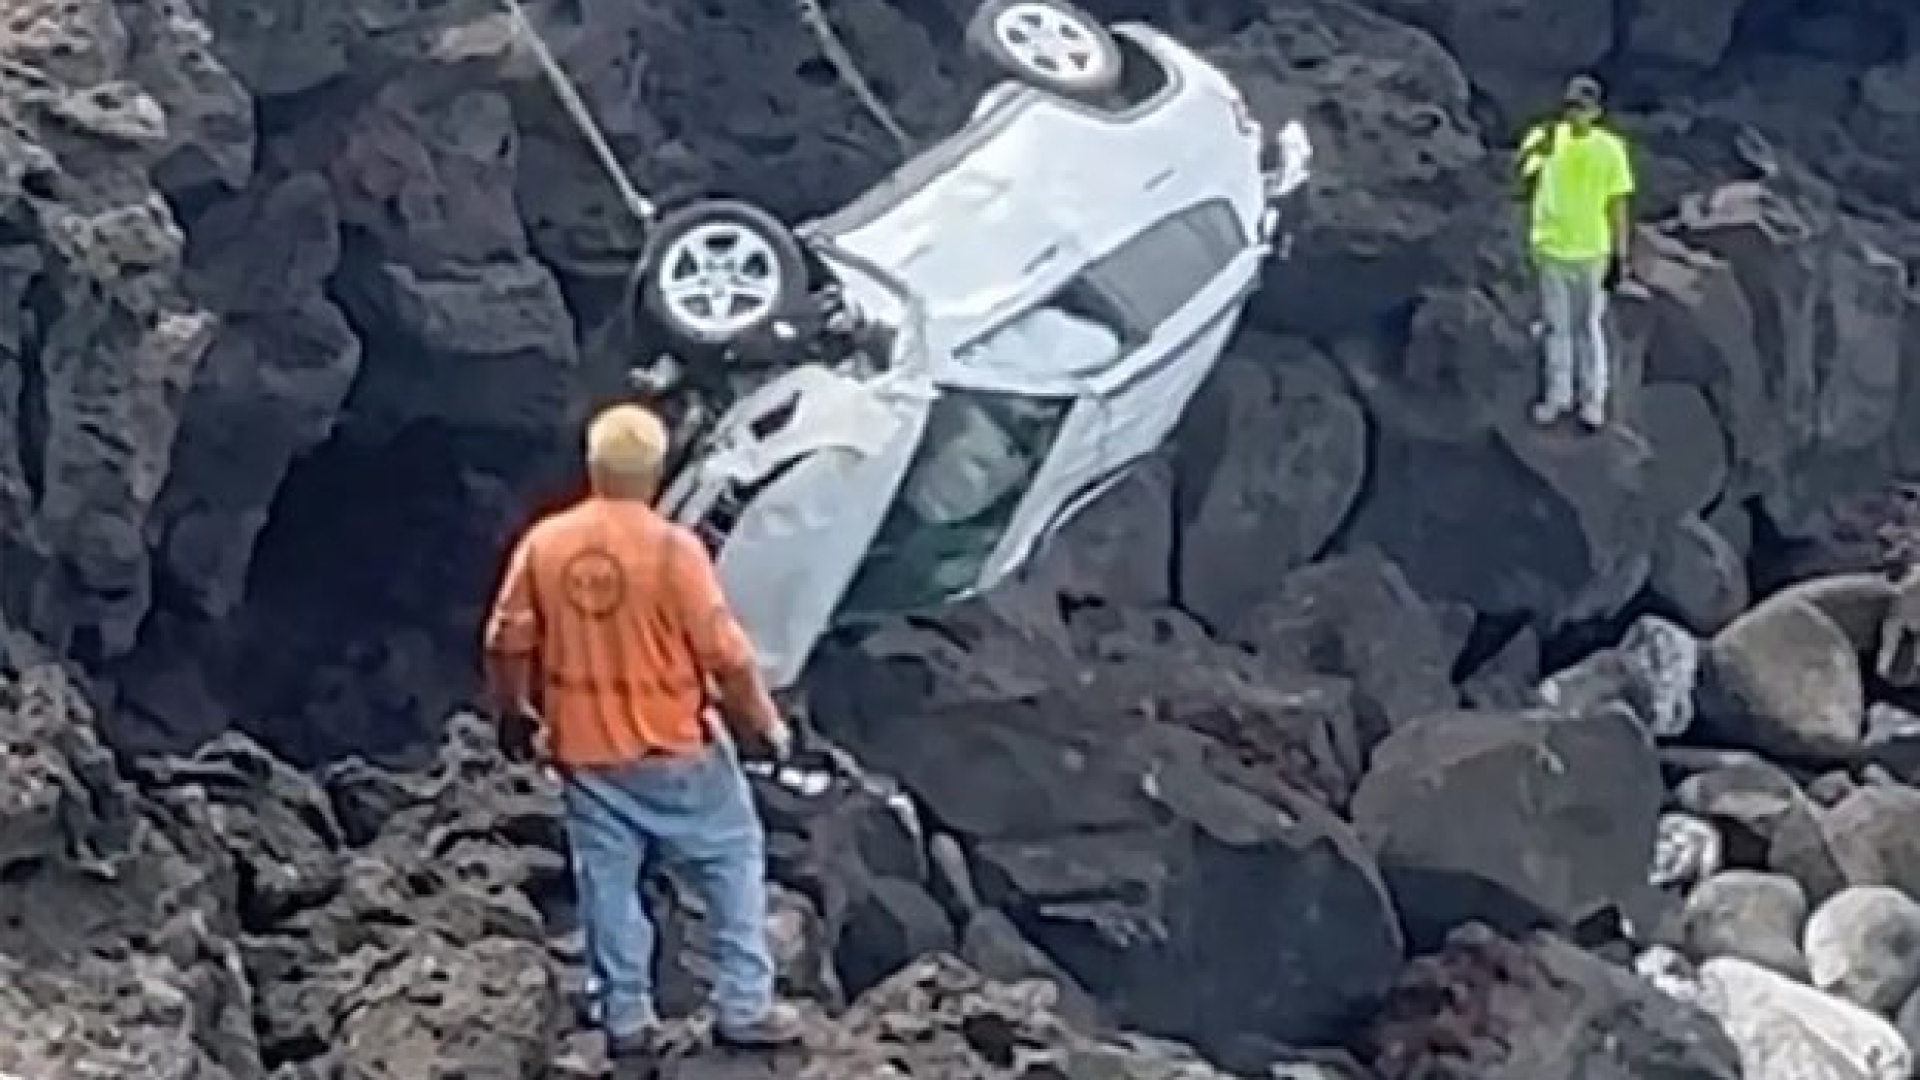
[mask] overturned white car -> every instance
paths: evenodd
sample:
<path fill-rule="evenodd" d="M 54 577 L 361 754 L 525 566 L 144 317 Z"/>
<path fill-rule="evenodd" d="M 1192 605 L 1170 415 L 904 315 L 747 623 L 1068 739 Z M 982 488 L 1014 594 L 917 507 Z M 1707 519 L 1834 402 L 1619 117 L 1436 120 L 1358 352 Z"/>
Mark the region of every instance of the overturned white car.
<path fill-rule="evenodd" d="M 635 376 L 693 431 L 662 499 L 665 512 L 699 531 L 715 551 L 723 584 L 777 688 L 792 684 L 822 634 L 852 620 L 932 608 L 989 588 L 1025 563 L 1051 534 L 1162 443 L 1222 351 L 1277 239 L 1282 199 L 1305 182 L 1311 147 L 1296 123 L 1269 139 L 1225 75 L 1180 43 L 1145 25 L 1104 26 L 1063 0 L 989 0 L 973 19 L 968 41 L 1009 76 L 984 96 L 964 129 L 916 157 L 848 208 L 792 231 L 745 203 L 706 201 L 668 215 L 655 228 L 639 282 L 644 309 L 684 346 Z"/>

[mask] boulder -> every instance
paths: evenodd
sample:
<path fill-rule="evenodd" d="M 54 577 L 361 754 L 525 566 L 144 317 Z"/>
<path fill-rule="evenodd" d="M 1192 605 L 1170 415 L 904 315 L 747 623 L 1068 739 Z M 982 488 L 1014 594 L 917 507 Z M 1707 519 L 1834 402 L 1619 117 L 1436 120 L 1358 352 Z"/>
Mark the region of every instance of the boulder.
<path fill-rule="evenodd" d="M 1667 997 L 1631 971 L 1609 963 L 1545 933 L 1509 940 L 1475 925 L 1453 933 L 1442 952 L 1411 963 L 1384 1010 L 1364 1037 L 1375 1069 L 1383 1080 L 1673 1080 L 1744 1080 L 1737 1051 L 1709 1016 L 1694 1006 Z"/>
<path fill-rule="evenodd" d="M 1901 783 L 1912 784 L 1920 780 L 1920 716 L 1890 702 L 1881 701 L 1870 705 L 1867 715 L 1867 729 L 1863 744 L 1863 753 L 1866 758 L 1887 771 Z"/>
<path fill-rule="evenodd" d="M 1813 986 L 1881 1015 L 1892 1016 L 1920 983 L 1920 903 L 1898 890 L 1881 885 L 1845 889 L 1823 903 L 1806 924 L 1804 947 Z"/>
<path fill-rule="evenodd" d="M 838 942 L 836 964 L 847 992 L 856 995 L 884 980 L 922 955 L 956 951 L 955 931 L 945 912 L 927 892 L 914 882 L 884 877 L 870 883 L 850 909 Z"/>
<path fill-rule="evenodd" d="M 1614 702 L 1629 709 L 1657 738 L 1673 738 L 1684 734 L 1693 721 L 1695 690 L 1700 662 L 1700 643 L 1688 630 L 1659 616 L 1647 615 L 1635 620 L 1617 646 L 1594 653 L 1573 666 L 1554 674 L 1540 685 L 1541 696 L 1550 705 L 1578 714 L 1589 713 Z"/>
<path fill-rule="evenodd" d="M 1767 753 L 1816 758 L 1845 757 L 1856 750 L 1864 733 L 1865 705 L 1861 674 L 1854 647 L 1835 622 L 1810 602 L 1777 595 L 1736 619 L 1710 641 L 1707 652 L 1700 717 L 1713 734 L 1733 744 Z"/>
<path fill-rule="evenodd" d="M 1323 560 L 1289 574 L 1275 593 L 1223 630 L 1227 637 L 1252 649 L 1269 668 L 1285 672 L 1313 672 L 1350 681 L 1364 750 L 1393 728 L 1424 715 L 1457 706 L 1459 696 L 1452 684 L 1452 671 L 1471 625 L 1459 609 L 1429 602 L 1413 587 L 1400 567 L 1374 550 L 1365 549 Z"/>
<path fill-rule="evenodd" d="M 909 713 L 872 683 L 836 699 L 815 697 L 819 723 L 870 767 L 897 778 L 919 801 L 931 827 L 952 835 L 969 851 L 981 900 L 1004 911 L 1088 990 L 1111 1004 L 1122 1019 L 1217 1047 L 1248 1034 L 1309 1042 L 1330 1037 L 1374 1002 L 1399 968 L 1402 946 L 1398 918 L 1368 856 L 1344 824 L 1309 798 L 1293 795 L 1277 804 L 1285 785 L 1268 785 L 1266 799 L 1224 777 L 1208 762 L 1214 743 L 1193 731 L 1129 714 L 1091 694 L 1062 692 L 1026 702 L 962 705 Z M 1198 965 L 1215 974 L 1202 985 L 1180 975 Z"/>
<path fill-rule="evenodd" d="M 1782 866 L 1829 857 L 1838 871 L 1841 884 L 1856 886 L 1889 886 L 1912 896 L 1920 896 L 1920 790 L 1892 785 L 1868 785 L 1853 792 L 1820 816 L 1819 841 L 1807 838 L 1780 851 Z M 1827 895 L 1809 886 L 1809 897 L 1823 902 Z"/>
<path fill-rule="evenodd" d="M 1177 437 L 1180 516 L 1179 593 L 1183 606 L 1213 626 L 1229 627 L 1280 585 L 1284 574 L 1318 555 L 1347 516 L 1366 472 L 1366 426 L 1363 412 L 1346 391 L 1337 372 L 1320 356 L 1256 338 L 1240 344 L 1216 369 L 1188 411 Z M 1246 568 L 1259 566 L 1262 580 L 1250 580 Z M 1281 353 L 1276 358 L 1259 355 L 1268 348 Z"/>
<path fill-rule="evenodd" d="M 1841 887 L 1840 871 L 1826 845 L 1818 809 L 1787 772 L 1751 754 L 1742 754 L 1686 777 L 1675 786 L 1676 802 L 1686 811 L 1713 823 L 1722 838 L 1728 864 L 1748 868 L 1768 867 L 1793 877 L 1806 891 L 1811 902 L 1817 902 Z"/>
<path fill-rule="evenodd" d="M 1681 519 L 1664 533 L 1655 551 L 1648 586 L 1654 595 L 1673 609 L 1680 622 L 1696 633 L 1707 635 L 1716 634 L 1748 607 L 1750 599 L 1746 568 L 1741 552 L 1712 525 L 1691 515 Z"/>
<path fill-rule="evenodd" d="M 1381 429 L 1375 440 L 1372 475 L 1344 541 L 1349 546 L 1372 545 L 1403 567 L 1412 586 L 1429 598 L 1465 604 L 1478 611 L 1533 615 L 1546 630 L 1616 613 L 1645 586 L 1662 521 L 1647 497 L 1646 483 L 1657 470 L 1651 452 L 1637 434 L 1617 425 L 1590 439 L 1566 439 L 1524 421 L 1524 399 L 1514 405 L 1504 428 L 1465 438 Z M 1439 534 L 1455 538 L 1445 545 L 1431 542 Z"/>
<path fill-rule="evenodd" d="M 1473 920 L 1519 929 L 1538 924 L 1571 926 L 1613 908 L 1633 914 L 1648 894 L 1647 868 L 1653 856 L 1663 789 L 1651 738 L 1631 715 L 1614 708 L 1575 718 L 1552 719 L 1526 713 L 1461 713 L 1435 716 L 1406 725 L 1379 746 L 1352 804 L 1354 826 L 1378 858 L 1414 940 L 1435 943 L 1454 927 Z"/>
<path fill-rule="evenodd" d="M 1914 1056 L 1897 1030 L 1887 1021 L 1852 1004 L 1735 957 L 1719 958 L 1700 966 L 1700 1006 L 1717 1019 L 1739 1049 L 1740 1076 L 1745 1080 L 1900 1080 L 1910 1075 Z"/>
<path fill-rule="evenodd" d="M 1736 869 L 1719 872 L 1705 880 L 1688 896 L 1681 926 L 1687 955 L 1699 963 L 1724 955 L 1739 958 L 1799 980 L 1808 977 L 1808 961 L 1798 942 L 1808 915 L 1808 903 L 1799 883 L 1783 875 Z"/>

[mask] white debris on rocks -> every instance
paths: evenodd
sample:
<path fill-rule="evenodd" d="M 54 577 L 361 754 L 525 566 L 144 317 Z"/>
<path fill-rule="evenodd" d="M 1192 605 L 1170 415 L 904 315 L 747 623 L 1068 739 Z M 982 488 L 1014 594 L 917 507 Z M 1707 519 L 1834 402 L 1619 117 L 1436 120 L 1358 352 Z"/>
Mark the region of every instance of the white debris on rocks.
<path fill-rule="evenodd" d="M 1724 859 L 1722 839 L 1718 830 L 1712 823 L 1695 816 L 1681 813 L 1668 813 L 1661 816 L 1650 878 L 1652 884 L 1664 888 L 1689 887 L 1709 878 L 1721 868 Z"/>

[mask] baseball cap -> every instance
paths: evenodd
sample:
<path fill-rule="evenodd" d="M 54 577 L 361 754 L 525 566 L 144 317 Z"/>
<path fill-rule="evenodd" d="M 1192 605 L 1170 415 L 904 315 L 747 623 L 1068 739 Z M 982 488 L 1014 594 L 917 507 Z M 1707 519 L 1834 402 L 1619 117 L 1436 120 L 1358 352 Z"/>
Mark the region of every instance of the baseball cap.
<path fill-rule="evenodd" d="M 1601 107 L 1604 95 L 1601 83 L 1591 75 L 1578 75 L 1569 80 L 1565 89 L 1564 98 L 1565 104 L 1597 109 Z"/>

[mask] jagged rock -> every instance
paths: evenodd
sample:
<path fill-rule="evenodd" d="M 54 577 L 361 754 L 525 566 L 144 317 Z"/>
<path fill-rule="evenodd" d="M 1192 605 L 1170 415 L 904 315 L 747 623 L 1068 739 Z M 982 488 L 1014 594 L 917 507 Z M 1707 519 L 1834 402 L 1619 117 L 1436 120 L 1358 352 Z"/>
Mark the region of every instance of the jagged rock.
<path fill-rule="evenodd" d="M 1812 986 L 1872 1011 L 1890 1017 L 1920 982 L 1920 903 L 1898 890 L 1882 886 L 1848 888 L 1825 901 L 1806 924 L 1804 950 L 1809 963 Z"/>
<path fill-rule="evenodd" d="M 0 901 L 0 1070 L 23 1076 L 111 1075 L 248 1080 L 264 1074 L 252 1024 L 252 996 L 231 939 L 238 929 L 229 912 L 234 877 L 217 844 L 156 826 L 95 735 L 92 712 L 58 667 L 37 667 L 0 682 L 0 786 L 0 865 L 9 880 Z"/>
<path fill-rule="evenodd" d="M 1464 644 L 1468 628 L 1457 610 L 1431 603 L 1410 585 L 1400 567 L 1374 550 L 1363 550 L 1330 558 L 1288 574 L 1275 594 L 1251 609 L 1226 630 L 1230 637 L 1252 648 L 1263 659 L 1283 671 L 1311 671 L 1352 681 L 1362 743 L 1369 747 L 1391 729 L 1426 714 L 1455 707 L 1459 697 L 1451 682 L 1451 670 Z"/>
<path fill-rule="evenodd" d="M 869 680 L 844 701 L 814 700 L 819 723 L 870 767 L 896 777 L 919 798 L 931 824 L 969 847 L 982 901 L 1002 909 L 1123 1019 L 1218 1046 L 1246 1033 L 1309 1042 L 1332 1034 L 1381 994 L 1401 961 L 1399 922 L 1368 858 L 1344 825 L 1312 800 L 1296 795 L 1276 805 L 1225 779 L 1207 763 L 1212 742 L 1194 732 L 1101 705 L 1104 696 L 1071 692 L 1027 702 L 917 710 Z M 1299 934 L 1298 922 L 1320 910 L 1342 910 L 1343 917 L 1319 934 Z M 1179 975 L 1196 964 L 1214 973 L 1200 985 Z"/>
<path fill-rule="evenodd" d="M 328 1071 L 373 1077 L 532 1076 L 544 1071 L 563 1007 L 557 981 L 544 951 L 536 944 L 493 938 L 458 947 L 437 935 L 419 932 L 399 935 L 387 948 L 365 947 L 341 958 L 326 976 L 335 996 L 318 995 L 298 1001 L 299 1008 L 318 1012 L 332 1022 L 323 1055 L 308 1066 L 324 1076 Z"/>
<path fill-rule="evenodd" d="M 1856 652 L 1835 621 L 1809 602 L 1779 595 L 1742 615 L 1712 639 L 1707 650 L 1700 716 L 1713 733 L 1735 744 L 1764 752 L 1817 757 L 1845 756 L 1856 749 L 1864 732 L 1865 704 Z"/>
<path fill-rule="evenodd" d="M 1191 407 L 1178 435 L 1179 498 L 1181 511 L 1179 593 L 1183 606 L 1216 627 L 1232 626 L 1282 582 L 1282 575 L 1317 556 L 1344 520 L 1360 490 L 1366 467 L 1366 423 L 1361 409 L 1346 392 L 1336 371 L 1320 356 L 1256 338 L 1241 345 L 1216 370 Z M 1258 565 L 1265 580 L 1250 581 L 1245 568 Z"/>
<path fill-rule="evenodd" d="M 860 998 L 839 1021 L 812 1017 L 804 1048 L 754 1060 L 706 1056 L 668 1062 L 661 1071 L 664 1080 L 1008 1080 L 1043 1075 L 1069 1080 L 1229 1080 L 1186 1047 L 1136 1036 L 1098 1037 L 1077 1031 L 1055 1012 L 1052 986 L 1037 982 L 1008 984 L 991 982 L 950 957 L 936 956 L 918 962 Z"/>
<path fill-rule="evenodd" d="M 1254 304 L 1256 316 L 1328 334 L 1368 327 L 1376 317 L 1400 309 L 1427 288 L 1441 268 L 1457 261 L 1466 243 L 1461 208 L 1487 192 L 1479 174 L 1486 152 L 1469 112 L 1471 89 L 1454 60 L 1427 35 L 1345 0 L 1316 0 L 1308 4 L 1272 8 L 1211 45 L 1210 55 L 1237 80 L 1256 114 L 1269 121 L 1319 113 L 1327 118 L 1315 131 L 1321 156 L 1345 162 L 1337 177 L 1318 168 L 1305 193 L 1290 260 L 1272 267 Z"/>
<path fill-rule="evenodd" d="M 241 918 L 251 926 L 273 922 L 324 901 L 340 888 L 340 850 L 344 837 L 325 794 L 316 783 L 289 768 L 237 732 L 211 742 L 190 758 L 149 762 L 143 772 L 148 783 L 160 790 L 159 799 L 184 816 L 201 818 L 237 862 L 243 880 L 242 894 L 237 898 Z"/>
<path fill-rule="evenodd" d="M 1542 922 L 1570 927 L 1615 906 L 1632 913 L 1647 895 L 1646 869 L 1653 856 L 1662 791 L 1652 740 L 1631 715 L 1614 708 L 1558 720 L 1533 714 L 1467 713 L 1437 715 L 1403 727 L 1379 746 L 1352 804 L 1355 827 L 1377 855 L 1414 939 L 1436 942 L 1452 928 L 1472 920 L 1524 929 Z"/>
<path fill-rule="evenodd" d="M 327 438 L 360 368 L 361 341 L 325 292 L 340 258 L 340 221 L 326 179 L 314 171 L 263 178 L 233 200 L 196 217 L 188 257 L 189 287 L 223 317 L 223 324 L 189 392 L 160 507 L 160 567 L 178 599 L 204 618 L 221 619 L 234 611 L 243 596 L 256 545 L 292 461 Z M 262 235 L 277 238 L 271 246 L 259 243 Z"/>
<path fill-rule="evenodd" d="M 1736 869 L 1714 874 L 1699 885 L 1688 897 L 1681 927 L 1688 956 L 1700 963 L 1718 956 L 1736 957 L 1794 978 L 1806 979 L 1809 962 L 1799 947 L 1800 932 L 1808 917 L 1808 903 L 1799 883 L 1783 875 Z"/>
<path fill-rule="evenodd" d="M 1368 693 L 1386 675 L 1384 669 L 1361 669 L 1367 657 L 1328 644 L 1318 633 L 1346 634 L 1344 627 L 1294 627 L 1314 635 L 1316 658 L 1302 651 L 1252 658 L 1210 639 L 1191 620 L 1173 613 L 1089 611 L 1073 625 L 1091 659 L 1077 673 L 1077 692 L 1122 704 L 1143 717 L 1174 723 L 1217 739 L 1208 757 L 1238 782 L 1262 794 L 1274 784 L 1282 801 L 1291 790 L 1305 793 L 1336 809 L 1345 806 L 1363 766 L 1366 738 L 1361 712 Z M 1305 668 L 1315 658 L 1328 671 Z M 1365 618 L 1358 603 L 1347 614 Z M 1400 686 L 1388 685 L 1386 693 L 1401 692 Z"/>
<path fill-rule="evenodd" d="M 1543 699 L 1550 705 L 1577 714 L 1589 713 L 1612 702 L 1628 707 L 1656 738 L 1672 738 L 1684 734 L 1694 719 L 1694 699 L 1700 661 L 1700 643 L 1688 630 L 1660 617 L 1648 615 L 1635 621 L 1617 646 L 1600 651 L 1547 679 L 1540 687 Z"/>
<path fill-rule="evenodd" d="M 1695 1006 L 1668 998 L 1630 971 L 1608 963 L 1548 934 L 1533 934 L 1516 941 L 1500 937 L 1481 926 L 1470 926 L 1451 934 L 1443 952 L 1413 962 L 1367 1037 L 1375 1070 L 1385 1080 L 1633 1080 L 1656 1076 L 1673 1080 L 1742 1080 L 1739 1053 L 1707 1015 Z"/>
<path fill-rule="evenodd" d="M 1849 1003 L 1742 960 L 1722 957 L 1700 966 L 1700 1005 L 1717 1019 L 1739 1049 L 1740 1076 L 1745 1080 L 1901 1080 L 1912 1068 L 1912 1053 L 1892 1024 Z"/>

